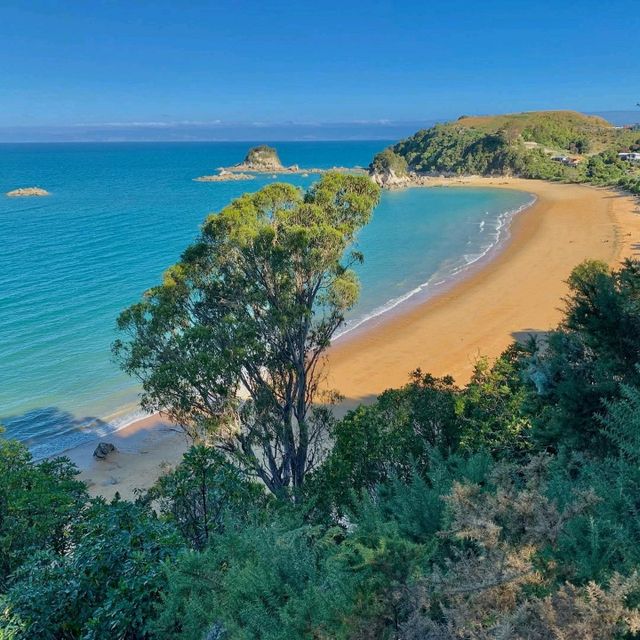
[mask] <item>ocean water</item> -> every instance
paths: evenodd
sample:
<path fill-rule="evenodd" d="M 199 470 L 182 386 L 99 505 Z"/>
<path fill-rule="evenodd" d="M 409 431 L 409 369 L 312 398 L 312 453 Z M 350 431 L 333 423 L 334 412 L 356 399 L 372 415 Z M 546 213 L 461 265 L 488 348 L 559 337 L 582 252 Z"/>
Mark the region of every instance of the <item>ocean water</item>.
<path fill-rule="evenodd" d="M 246 182 L 198 183 L 192 179 L 241 160 L 251 143 L 111 144 L 0 145 L 0 194 L 21 186 L 40 186 L 51 192 L 51 197 L 12 199 L 0 195 L 0 275 L 0 420 L 9 435 L 27 442 L 38 459 L 97 436 L 107 434 L 139 416 L 136 382 L 119 371 L 111 357 L 110 345 L 115 337 L 115 320 L 119 312 L 160 279 L 164 269 L 177 260 L 187 244 L 194 239 L 205 216 L 246 191 L 253 191 L 274 180 L 270 175 Z M 385 192 L 370 224 L 358 239 L 366 261 L 358 269 L 362 284 L 361 301 L 350 315 L 347 331 L 413 297 L 428 296 L 495 249 L 506 236 L 509 216 L 531 202 L 531 196 L 516 191 L 472 188 L 446 189 L 435 188 Z M 387 142 L 281 143 L 276 145 L 283 163 L 309 167 L 364 166 Z M 306 188 L 318 177 L 287 176 L 288 181 Z"/>

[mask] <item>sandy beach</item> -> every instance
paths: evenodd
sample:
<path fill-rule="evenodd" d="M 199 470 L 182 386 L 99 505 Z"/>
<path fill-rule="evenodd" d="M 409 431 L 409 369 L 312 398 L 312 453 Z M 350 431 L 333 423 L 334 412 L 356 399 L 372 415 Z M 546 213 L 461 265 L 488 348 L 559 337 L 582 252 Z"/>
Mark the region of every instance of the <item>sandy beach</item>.
<path fill-rule="evenodd" d="M 640 212 L 637 199 L 614 191 L 585 186 L 506 178 L 462 178 L 431 181 L 434 186 L 481 186 L 524 190 L 537 196 L 535 204 L 517 216 L 512 222 L 509 241 L 501 252 L 489 262 L 467 272 L 466 276 L 445 292 L 423 303 L 406 306 L 369 322 L 366 327 L 338 340 L 329 352 L 329 385 L 342 393 L 346 399 L 342 411 L 361 402 L 371 402 L 383 389 L 400 386 L 407 381 L 409 372 L 418 367 L 435 375 L 452 374 L 458 384 L 466 383 L 479 356 L 494 358 L 512 341 L 532 333 L 546 331 L 556 326 L 562 314 L 562 299 L 567 291 L 565 281 L 574 266 L 586 258 L 604 260 L 613 266 L 626 257 L 640 256 Z M 117 492 L 124 497 L 133 497 L 135 488 L 148 488 L 163 470 L 177 463 L 188 446 L 185 436 L 159 415 L 135 423 L 108 437 L 118 450 L 105 461 L 96 461 L 91 455 L 96 443 L 89 443 L 65 452 L 79 467 L 93 494 L 111 497 Z"/>
<path fill-rule="evenodd" d="M 466 383 L 471 375 L 474 363 L 481 356 L 496 358 L 513 340 L 556 327 L 562 315 L 562 299 L 568 291 L 565 282 L 574 266 L 588 258 L 602 260 L 612 265 L 627 257 L 640 255 L 640 217 L 634 213 L 640 211 L 637 199 L 611 191 L 587 186 L 518 179 L 461 178 L 454 181 L 434 179 L 433 184 L 480 186 L 519 189 L 535 194 L 538 201 L 513 219 L 508 244 L 492 261 L 473 271 L 449 291 L 405 312 L 384 317 L 365 331 L 334 345 L 330 355 L 330 384 L 342 392 L 349 407 L 369 401 L 386 388 L 400 386 L 408 381 L 408 373 L 417 367 L 438 376 L 451 374 L 459 385 Z"/>

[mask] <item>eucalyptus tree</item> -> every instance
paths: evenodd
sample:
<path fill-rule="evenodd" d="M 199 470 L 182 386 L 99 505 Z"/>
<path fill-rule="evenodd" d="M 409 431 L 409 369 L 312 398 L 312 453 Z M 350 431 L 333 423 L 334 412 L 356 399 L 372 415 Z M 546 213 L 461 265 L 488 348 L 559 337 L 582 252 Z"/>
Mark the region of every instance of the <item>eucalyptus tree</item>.
<path fill-rule="evenodd" d="M 332 399 L 322 384 L 325 356 L 330 340 L 359 296 L 359 283 L 351 266 L 363 258 L 353 247 L 356 234 L 368 221 L 379 198 L 379 189 L 368 177 L 327 173 L 305 193 L 290 184 L 274 183 L 253 194 L 246 194 L 207 218 L 197 241 L 186 249 L 179 262 L 165 272 L 162 284 L 147 291 L 141 300 L 120 314 L 118 326 L 123 336 L 114 343 L 114 352 L 124 370 L 142 380 L 142 407 L 167 413 L 195 440 L 219 447 L 244 471 L 260 478 L 272 493 L 281 496 L 298 496 L 306 474 L 316 465 L 326 444 L 326 433 L 331 421 L 327 407 Z"/>

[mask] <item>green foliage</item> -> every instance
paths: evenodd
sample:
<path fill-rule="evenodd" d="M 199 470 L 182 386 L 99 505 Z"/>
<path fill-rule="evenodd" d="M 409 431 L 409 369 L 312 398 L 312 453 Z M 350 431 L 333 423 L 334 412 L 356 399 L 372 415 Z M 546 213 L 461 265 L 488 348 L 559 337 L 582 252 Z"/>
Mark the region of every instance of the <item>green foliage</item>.
<path fill-rule="evenodd" d="M 521 138 L 526 141 L 553 148 L 569 151 L 580 146 L 585 140 L 600 145 L 609 143 L 619 137 L 619 131 L 604 119 L 572 111 L 533 111 L 523 113 L 492 116 L 468 116 L 457 121 L 459 125 L 476 129 L 484 133 L 494 133 L 498 131 L 507 131 L 511 140 Z"/>
<path fill-rule="evenodd" d="M 375 173 L 386 174 L 392 172 L 398 176 L 406 175 L 408 167 L 407 162 L 404 157 L 387 148 L 375 156 L 369 167 L 370 171 Z"/>
<path fill-rule="evenodd" d="M 536 435 L 540 442 L 552 447 L 565 446 L 606 454 L 611 442 L 604 436 L 597 416 L 603 416 L 606 402 L 621 396 L 621 384 L 637 385 L 640 381 L 637 365 L 640 361 L 640 263 L 627 260 L 619 270 L 611 273 L 603 263 L 593 262 L 585 263 L 574 270 L 569 280 L 571 292 L 566 302 L 566 317 L 560 328 L 549 336 L 546 347 L 535 354 L 531 362 L 531 370 L 536 372 L 540 381 L 536 393 L 532 397 L 531 412 L 535 415 Z"/>
<path fill-rule="evenodd" d="M 395 638 L 410 612 L 410 599 L 406 596 L 416 584 L 439 543 L 432 535 L 426 540 L 412 540 L 401 532 L 397 522 L 387 520 L 374 503 L 363 506 L 351 532 L 340 547 L 334 561 L 350 583 L 350 590 L 345 593 L 341 602 L 343 623 L 338 637 L 349 638 Z"/>
<path fill-rule="evenodd" d="M 249 157 L 252 153 L 259 153 L 275 154 L 276 150 L 275 148 L 265 144 L 250 148 L 248 153 Z"/>
<path fill-rule="evenodd" d="M 559 496 L 578 488 L 592 491 L 598 499 L 590 514 L 570 524 L 562 541 L 560 556 L 573 570 L 573 579 L 607 581 L 615 571 L 628 575 L 632 574 L 640 565 L 640 515 L 637 504 L 637 497 L 640 491 L 640 391 L 637 386 L 623 385 L 616 400 L 605 401 L 606 413 L 598 419 L 609 442 L 608 456 L 601 460 L 590 458 L 574 453 L 561 456 L 556 465 L 554 492 Z"/>
<path fill-rule="evenodd" d="M 570 120 L 557 114 L 551 114 L 539 113 L 535 122 L 528 123 L 522 130 L 522 136 L 524 140 L 538 143 L 546 146 L 570 151 L 574 153 L 585 153 L 591 148 L 588 136 L 604 128 L 609 128 L 608 124 L 594 119 L 589 121 L 583 116 L 579 119 Z"/>
<path fill-rule="evenodd" d="M 418 370 L 412 374 L 410 383 L 401 389 L 385 391 L 372 405 L 361 406 L 347 414 L 334 428 L 332 449 L 320 472 L 316 475 L 311 492 L 321 496 L 320 503 L 328 500 L 332 508 L 342 510 L 363 492 L 371 493 L 382 483 L 394 478 L 406 481 L 415 473 L 424 474 L 430 468 L 434 454 L 447 454 L 459 450 L 474 452 L 486 450 L 497 456 L 522 455 L 528 448 L 529 419 L 524 413 L 523 406 L 527 398 L 527 391 L 522 382 L 522 358 L 528 351 L 514 344 L 491 366 L 483 359 L 477 363 L 470 383 L 463 389 L 456 388 L 451 377 L 437 378 Z"/>
<path fill-rule="evenodd" d="M 612 440 L 623 458 L 631 463 L 640 464 L 640 388 L 623 384 L 620 390 L 620 397 L 613 401 L 604 402 L 608 412 L 601 420 L 605 428 L 605 435 Z"/>
<path fill-rule="evenodd" d="M 472 452 L 485 449 L 491 451 L 497 457 L 521 454 L 529 448 L 528 438 L 530 422 L 523 408 L 528 395 L 522 383 L 522 359 L 529 351 L 517 343 L 508 348 L 490 367 L 486 359 L 482 359 L 476 364 L 472 378 L 460 398 L 457 411 L 461 422 L 459 445 L 462 449 Z"/>
<path fill-rule="evenodd" d="M 359 501 L 341 529 L 303 525 L 296 519 L 274 519 L 269 525 L 243 526 L 216 535 L 211 546 L 203 554 L 189 553 L 169 568 L 168 590 L 153 628 L 156 638 L 226 637 L 231 638 L 339 638 L 510 637 L 558 637 L 583 624 L 595 634 L 575 637 L 612 638 L 626 629 L 638 629 L 638 615 L 627 605 L 639 586 L 632 574 L 627 580 L 616 573 L 632 563 L 619 564 L 621 550 L 631 550 L 632 541 L 619 541 L 616 553 L 601 556 L 607 569 L 600 578 L 605 589 L 592 584 L 582 590 L 579 582 L 591 579 L 582 556 L 575 551 L 593 546 L 592 530 L 583 525 L 601 517 L 603 526 L 618 508 L 607 506 L 608 513 L 583 476 L 579 482 L 566 484 L 570 474 L 548 457 L 534 457 L 528 464 L 494 463 L 486 456 L 435 458 L 424 478 L 414 474 L 406 483 L 397 479 L 381 485 L 374 494 Z M 565 578 L 581 576 L 577 585 L 563 583 Z M 608 614 L 605 618 L 600 607 L 605 601 Z M 503 635 L 516 628 L 520 636 Z M 442 635 L 447 629 L 455 635 Z"/>
<path fill-rule="evenodd" d="M 405 158 L 410 168 L 418 172 L 493 175 L 512 174 L 530 178 L 553 179 L 566 179 L 572 175 L 572 170 L 564 165 L 554 161 L 540 148 L 527 149 L 520 138 L 512 138 L 513 133 L 507 130 L 486 132 L 473 128 L 465 128 L 458 121 L 453 125 L 437 125 L 431 129 L 418 132 L 412 137 L 391 147 L 391 153 Z"/>
<path fill-rule="evenodd" d="M 636 195 L 640 195 L 640 176 L 625 176 L 619 180 L 618 185 L 627 191 Z"/>
<path fill-rule="evenodd" d="M 61 556 L 70 546 L 68 528 L 77 518 L 87 499 L 86 487 L 75 478 L 79 473 L 67 458 L 59 458 L 34 464 L 28 451 L 24 445 L 0 438 L 0 593 L 9 575 L 38 551 L 48 551 Z"/>
<path fill-rule="evenodd" d="M 640 193 L 640 177 L 630 164 L 619 159 L 617 153 L 623 150 L 628 151 L 640 145 L 634 132 L 615 128 L 602 119 L 573 112 L 552 111 L 477 117 L 464 116 L 452 122 L 437 125 L 427 130 L 422 130 L 378 154 L 370 165 L 371 172 L 385 173 L 391 165 L 398 166 L 404 161 L 410 170 L 427 174 L 441 174 L 515 175 L 525 178 L 588 183 L 598 185 L 619 186 L 633 193 Z M 556 154 L 576 154 L 587 157 L 576 167 L 551 159 Z"/>
<path fill-rule="evenodd" d="M 631 464 L 612 449 L 610 457 L 600 460 L 587 457 L 579 453 L 562 453 L 554 463 L 549 495 L 558 502 L 563 503 L 572 492 L 591 492 L 594 501 L 588 512 L 578 516 L 568 523 L 559 539 L 554 559 L 557 564 L 558 579 L 567 580 L 582 584 L 590 580 L 605 582 L 617 572 L 630 576 L 638 568 L 640 561 L 640 523 L 635 496 L 640 488 L 640 475 L 637 465 Z"/>
<path fill-rule="evenodd" d="M 272 493 L 284 498 L 301 491 L 306 473 L 315 467 L 324 445 L 330 417 L 326 409 L 314 408 L 323 355 L 346 312 L 358 299 L 358 282 L 350 264 L 362 257 L 353 251 L 344 264 L 343 255 L 361 227 L 367 223 L 379 196 L 379 189 L 368 177 L 327 173 L 304 194 L 290 184 L 272 184 L 253 194 L 246 194 L 206 220 L 199 240 L 185 251 L 181 261 L 166 272 L 163 284 L 148 291 L 141 301 L 122 313 L 117 323 L 124 337 L 113 346 L 124 370 L 143 381 L 142 406 L 163 411 L 185 427 L 194 438 L 214 443 L 230 455 L 242 470 L 259 478 Z M 249 396 L 245 402 L 237 401 L 241 386 Z"/>
<path fill-rule="evenodd" d="M 339 574 L 328 562 L 336 533 L 292 522 L 288 524 L 276 521 L 266 526 L 245 526 L 228 529 L 224 535 L 216 536 L 207 550 L 201 554 L 187 553 L 169 571 L 168 579 L 169 589 L 161 606 L 159 620 L 154 624 L 155 638 L 199 638 L 213 628 L 222 627 L 229 638 L 269 640 L 312 637 L 335 637 L 332 632 L 336 624 L 335 608 L 346 588 Z"/>
<path fill-rule="evenodd" d="M 172 523 L 178 528 L 186 542 L 192 547 L 198 549 L 204 548 L 213 534 L 220 532 L 230 511 L 241 513 L 248 508 L 266 502 L 266 496 L 263 488 L 257 484 L 246 480 L 235 466 L 218 450 L 202 446 L 193 446 L 185 455 L 176 469 L 160 478 L 152 488 L 145 494 L 141 502 L 153 505 L 165 519 Z"/>
<path fill-rule="evenodd" d="M 245 158 L 244 162 L 248 164 L 263 165 L 261 164 L 280 165 L 281 163 L 275 148 L 267 145 L 259 145 L 261 146 L 254 147 L 249 150 Z"/>
<path fill-rule="evenodd" d="M 410 168 L 419 172 L 470 173 L 500 173 L 506 160 L 508 146 L 504 139 L 497 134 L 485 135 L 476 130 L 444 125 L 437 125 L 431 129 L 420 131 L 412 137 L 393 146 L 391 152 L 405 158 Z"/>
<path fill-rule="evenodd" d="M 478 482 L 487 478 L 489 460 L 479 455 L 469 460 L 453 456 L 450 460 L 435 457 L 427 481 L 414 474 L 407 483 L 396 480 L 381 486 L 376 495 L 358 501 L 345 527 L 301 525 L 298 518 L 275 518 L 269 524 L 229 526 L 224 533 L 214 536 L 211 546 L 202 554 L 187 554 L 169 569 L 169 589 L 154 627 L 156 637 L 196 638 L 211 630 L 224 630 L 230 638 L 284 639 L 289 638 L 395 638 L 411 607 L 410 591 L 424 572 L 439 546 L 438 533 L 444 518 L 445 504 L 440 497 L 449 491 L 456 477 Z"/>
<path fill-rule="evenodd" d="M 559 181 L 571 180 L 575 175 L 575 170 L 559 162 L 551 160 L 550 155 L 539 148 L 534 148 L 520 154 L 519 163 L 514 166 L 514 173 L 526 178 Z"/>
<path fill-rule="evenodd" d="M 607 151 L 596 155 L 592 155 L 580 168 L 580 178 L 587 182 L 598 185 L 609 185 L 616 184 L 622 180 L 627 176 L 628 167 L 624 162 L 620 160 L 615 152 L 611 151 Z"/>
<path fill-rule="evenodd" d="M 439 448 L 446 451 L 456 446 L 459 426 L 456 414 L 456 398 L 459 393 L 450 377 L 439 379 L 416 370 L 410 383 L 402 389 L 385 391 L 373 405 L 358 407 L 337 424 L 333 431 L 333 448 L 314 483 L 324 499 L 341 508 L 350 503 L 352 496 L 364 491 L 372 491 L 376 486 L 392 477 L 410 478 L 415 469 L 427 469 L 432 449 Z"/>
<path fill-rule="evenodd" d="M 126 502 L 105 503 L 95 500 L 69 532 L 73 542 L 66 554 L 60 556 L 48 551 L 36 554 L 13 575 L 10 586 L 0 603 L 0 629 L 4 623 L 14 630 L 16 640 L 69 638 L 87 640 L 107 640 L 113 638 L 143 639 L 147 637 L 145 627 L 161 590 L 167 586 L 162 562 L 176 556 L 179 545 L 174 531 L 151 516 L 146 510 Z"/>

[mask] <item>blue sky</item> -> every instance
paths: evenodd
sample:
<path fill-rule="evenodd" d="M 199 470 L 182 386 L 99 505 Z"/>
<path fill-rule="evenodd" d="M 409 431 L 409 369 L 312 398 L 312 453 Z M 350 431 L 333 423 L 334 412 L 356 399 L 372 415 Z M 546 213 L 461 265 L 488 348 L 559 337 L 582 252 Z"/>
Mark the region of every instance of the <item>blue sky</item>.
<path fill-rule="evenodd" d="M 79 127 L 94 125 L 140 129 L 172 126 L 213 127 L 234 123 L 305 123 L 426 121 L 463 114 L 573 107 L 583 111 L 630 110 L 640 99 L 640 57 L 637 38 L 640 31 L 639 0 L 560 2 L 532 1 L 438 2 L 298 2 L 96 0 L 75 1 L 3 0 L 0 7 L 0 128 Z"/>

